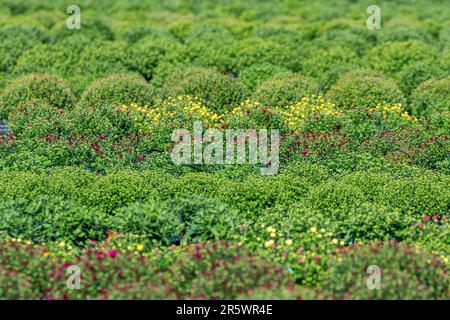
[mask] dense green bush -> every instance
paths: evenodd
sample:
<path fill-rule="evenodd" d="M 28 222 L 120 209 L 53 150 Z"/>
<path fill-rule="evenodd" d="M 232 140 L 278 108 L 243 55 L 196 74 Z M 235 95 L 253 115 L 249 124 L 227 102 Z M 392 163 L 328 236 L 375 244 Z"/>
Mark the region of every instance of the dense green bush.
<path fill-rule="evenodd" d="M 318 49 L 310 43 L 303 48 L 305 52 L 300 60 L 300 73 L 312 77 L 318 81 L 320 85 L 321 92 L 326 92 L 334 82 L 338 79 L 340 75 L 347 71 L 357 68 L 360 64 L 357 58 L 357 54 L 355 50 L 335 45 L 322 50 Z"/>
<path fill-rule="evenodd" d="M 276 74 L 285 72 L 289 71 L 287 69 L 276 66 L 269 63 L 263 64 L 256 64 L 243 69 L 239 74 L 239 78 L 246 87 L 249 92 L 254 92 L 256 88 L 257 88 L 264 82 Z"/>
<path fill-rule="evenodd" d="M 0 57 L 1 55 L 0 64 L 0 71 L 11 71 L 20 55 L 27 50 L 38 44 L 48 41 L 48 37 L 45 32 L 35 27 L 29 27 L 22 25 L 15 26 L 2 27 L 0 30 Z"/>
<path fill-rule="evenodd" d="M 75 99 L 69 87 L 60 79 L 50 74 L 32 74 L 19 77 L 7 85 L 0 98 L 0 114 L 5 117 L 20 104 L 20 103 L 30 99 L 40 100 L 52 106 L 63 109 L 70 110 L 74 106 Z"/>
<path fill-rule="evenodd" d="M 187 60 L 192 62 L 192 64 L 202 67 L 213 69 L 222 73 L 235 72 L 237 71 L 232 69 L 231 52 L 229 48 L 235 40 L 234 37 L 230 31 L 224 27 L 217 25 L 202 25 L 193 29 L 185 39 Z"/>
<path fill-rule="evenodd" d="M 437 111 L 449 111 L 450 109 L 449 99 L 450 93 L 450 78 L 432 78 L 419 85 L 413 92 L 411 96 L 411 108 L 412 112 L 416 115 L 422 116 L 433 113 Z"/>
<path fill-rule="evenodd" d="M 164 97 L 176 97 L 179 95 L 188 95 L 195 96 L 203 100 L 206 106 L 216 112 L 222 112 L 230 109 L 244 100 L 246 95 L 246 90 L 240 81 L 229 76 L 218 73 L 207 69 L 197 68 L 190 68 L 179 70 L 174 72 L 167 78 L 163 87 Z"/>
<path fill-rule="evenodd" d="M 91 40 L 105 40 L 112 41 L 115 37 L 113 32 L 109 26 L 103 21 L 99 19 L 91 17 L 87 17 L 82 15 L 81 28 L 79 29 L 68 29 L 66 25 L 66 21 L 57 25 L 53 27 L 51 31 L 53 38 L 56 42 L 61 40 L 70 38 L 74 36 L 73 41 L 76 41 L 79 34 L 82 33 L 83 35 Z"/>
<path fill-rule="evenodd" d="M 42 138 L 50 136 L 57 136 L 60 134 L 65 133 L 69 126 L 65 114 L 64 110 L 54 107 L 43 101 L 39 100 L 28 100 L 21 103 L 9 114 L 8 121 L 9 126 L 16 136 L 23 138 Z"/>
<path fill-rule="evenodd" d="M 289 46 L 260 38 L 249 38 L 235 42 L 226 49 L 230 51 L 230 56 L 232 60 L 232 64 L 231 71 L 232 71 L 238 74 L 245 68 L 257 64 L 268 63 L 294 71 L 299 71 L 299 59 L 304 56 L 299 47 L 292 48 L 293 43 Z"/>
<path fill-rule="evenodd" d="M 112 219 L 112 225 L 115 230 L 122 232 L 128 235 L 136 235 L 140 236 L 146 240 L 155 240 L 164 244 L 176 243 L 183 228 L 182 223 L 177 213 L 161 203 L 150 201 L 150 202 L 130 204 L 120 209 L 116 210 Z"/>
<path fill-rule="evenodd" d="M 101 105 L 110 105 L 112 109 L 115 105 L 126 104 L 136 103 L 142 105 L 151 105 L 154 99 L 154 91 L 150 85 L 143 79 L 137 75 L 129 74 L 115 74 L 99 79 L 93 82 L 84 92 L 78 104 L 79 108 L 93 107 Z"/>
<path fill-rule="evenodd" d="M 98 212 L 87 208 L 77 203 L 67 201 L 60 197 L 56 197 L 41 196 L 33 199 L 22 199 L 11 201 L 4 201 L 0 202 L 0 232 L 3 237 L 8 237 L 26 239 L 40 243 L 47 242 L 64 242 L 79 246 L 86 244 L 87 240 L 103 240 L 105 237 L 105 233 L 109 226 L 106 217 Z"/>
<path fill-rule="evenodd" d="M 418 41 L 412 40 L 408 41 L 388 42 L 377 45 L 368 51 L 365 58 L 367 65 L 371 67 L 372 69 L 380 71 L 388 75 L 395 76 L 406 67 L 413 63 L 421 61 L 434 61 L 438 56 L 436 48 Z"/>
<path fill-rule="evenodd" d="M 368 70 L 359 69 L 361 70 L 353 70 L 342 75 L 339 79 L 330 89 L 327 94 L 333 102 L 335 102 L 338 107 L 345 110 L 350 110 L 360 108 L 367 109 L 375 107 L 378 102 L 394 103 L 403 102 L 403 96 L 401 92 L 397 87 L 395 81 L 385 77 L 378 73 Z"/>
<path fill-rule="evenodd" d="M 431 78 L 436 77 L 444 77 L 450 75 L 450 70 L 445 70 L 441 64 L 436 64 L 435 61 L 421 61 L 410 65 L 404 68 L 398 75 L 398 85 L 405 95 L 409 96 L 416 87 L 420 84 Z"/>
<path fill-rule="evenodd" d="M 269 79 L 261 84 L 252 95 L 253 99 L 261 103 L 270 107 L 286 107 L 301 100 L 301 98 L 309 96 L 313 94 L 317 94 L 320 86 L 312 79 L 308 77 L 300 75 L 286 73 L 282 73 Z"/>
<path fill-rule="evenodd" d="M 138 72 L 148 80 L 152 79 L 155 75 L 155 71 L 159 64 L 163 61 L 171 64 L 185 60 L 185 47 L 173 37 L 163 34 L 155 34 L 151 33 L 147 35 L 145 33 L 136 40 L 129 49 L 128 63 L 130 70 Z M 131 37 L 139 37 L 135 35 Z"/>
<path fill-rule="evenodd" d="M 329 299 L 335 298 L 342 299 L 432 299 L 449 297 L 449 279 L 444 270 L 444 266 L 436 258 L 413 247 L 401 244 L 385 242 L 383 243 L 373 243 L 365 245 L 356 245 L 345 250 L 329 263 L 329 272 L 321 285 L 324 290 L 320 296 Z M 380 289 L 368 290 L 368 284 L 376 284 L 369 279 L 369 275 L 374 275 L 375 269 L 368 269 L 374 265 L 380 272 Z"/>
<path fill-rule="evenodd" d="M 242 220 L 238 211 L 230 207 L 219 201 L 202 196 L 191 196 L 191 197 L 171 199 L 167 201 L 167 205 L 170 211 L 177 215 L 179 219 L 184 225 L 182 241 L 191 241 L 220 240 L 229 239 L 231 234 L 236 231 L 238 223 Z"/>

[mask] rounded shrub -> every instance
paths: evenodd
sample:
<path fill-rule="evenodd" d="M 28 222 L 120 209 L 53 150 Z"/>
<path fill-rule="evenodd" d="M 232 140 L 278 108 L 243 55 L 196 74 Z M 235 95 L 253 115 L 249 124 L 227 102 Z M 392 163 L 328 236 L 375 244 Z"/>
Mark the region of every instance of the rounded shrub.
<path fill-rule="evenodd" d="M 312 78 L 305 76 L 289 73 L 283 73 L 274 76 L 260 85 L 252 95 L 253 99 L 267 106 L 272 106 L 285 107 L 301 100 L 301 98 L 317 93 L 319 86 Z"/>
<path fill-rule="evenodd" d="M 179 95 L 190 95 L 198 97 L 204 101 L 205 105 L 213 111 L 218 112 L 222 112 L 230 109 L 244 100 L 246 96 L 246 91 L 244 86 L 239 80 L 223 74 L 206 69 L 200 68 L 187 68 L 185 69 L 177 70 L 167 77 L 162 90 L 164 97 L 175 97 Z"/>
<path fill-rule="evenodd" d="M 76 37 L 80 33 L 92 40 L 114 40 L 114 34 L 110 28 L 102 20 L 95 18 L 87 17 L 83 17 L 81 29 L 77 30 L 71 30 L 66 27 L 66 22 L 56 25 L 51 31 L 53 35 L 54 40 L 57 41 L 75 36 Z"/>
<path fill-rule="evenodd" d="M 62 109 L 71 109 L 75 103 L 75 98 L 70 89 L 62 80 L 52 75 L 44 73 L 36 73 L 28 75 L 21 76 L 12 81 L 4 90 L 4 91 L 0 98 L 0 114 L 4 117 L 8 115 L 17 106 L 22 102 L 32 99 L 40 100 L 45 102 L 52 106 Z"/>
<path fill-rule="evenodd" d="M 398 88 L 395 81 L 385 77 L 378 73 L 370 70 L 358 69 L 343 74 L 335 84 L 330 89 L 327 93 L 327 96 L 336 103 L 337 107 L 348 110 L 354 108 L 369 108 L 373 107 L 378 103 L 384 102 L 389 103 L 394 103 L 403 102 L 404 98 L 402 93 Z"/>
<path fill-rule="evenodd" d="M 18 58 L 22 53 L 36 45 L 48 41 L 48 37 L 46 33 L 35 27 L 30 27 L 23 25 L 16 26 L 8 26 L 0 29 L 0 56 L 2 57 L 0 60 L 0 71 L 10 71 L 14 66 Z"/>
<path fill-rule="evenodd" d="M 21 138 L 29 138 L 49 136 L 49 135 L 56 136 L 66 131 L 67 126 L 65 114 L 64 110 L 52 106 L 41 100 L 28 100 L 23 102 L 22 102 L 9 114 L 8 123 L 11 129 L 15 135 Z"/>
<path fill-rule="evenodd" d="M 171 212 L 174 212 L 184 224 L 183 236 L 182 241 L 186 242 L 212 240 L 222 240 L 231 238 L 232 233 L 240 221 L 240 216 L 238 211 L 219 201 L 202 196 L 190 196 L 192 197 L 177 198 L 168 200 L 167 205 Z"/>
<path fill-rule="evenodd" d="M 176 242 L 183 228 L 182 222 L 181 220 L 175 211 L 171 210 L 163 203 L 152 201 L 144 203 L 138 203 L 130 204 L 123 208 L 116 210 L 112 219 L 113 225 L 117 226 L 115 230 L 131 235 L 136 235 L 145 237 L 146 239 L 159 241 L 166 245 Z"/>
<path fill-rule="evenodd" d="M 105 232 L 111 227 L 108 223 L 107 217 L 99 212 L 85 207 L 75 202 L 66 200 L 61 197 L 38 196 L 32 199 L 21 199 L 4 201 L 0 201 L 0 234 L 10 237 L 27 239 L 42 242 L 50 242 L 54 241 L 70 243 L 79 246 L 83 246 L 89 240 L 103 240 L 105 237 Z"/>
<path fill-rule="evenodd" d="M 249 91 L 250 92 L 254 92 L 256 88 L 260 86 L 264 82 L 269 79 L 276 74 L 289 71 L 286 69 L 281 67 L 275 66 L 269 63 L 265 63 L 261 64 L 256 64 L 243 69 L 239 74 L 239 78 Z"/>
<path fill-rule="evenodd" d="M 126 58 L 130 69 L 139 73 L 146 79 L 149 80 L 153 78 L 155 74 L 155 70 L 163 60 L 167 63 L 175 63 L 184 59 L 185 47 L 173 37 L 157 34 L 149 34 L 141 38 L 129 48 L 129 56 Z"/>
<path fill-rule="evenodd" d="M 410 40 L 412 41 L 390 42 L 383 43 L 374 47 L 368 51 L 365 57 L 366 62 L 372 69 L 377 70 L 389 75 L 396 75 L 404 68 L 409 65 L 421 61 L 434 61 L 438 55 L 437 49 L 431 46 L 418 41 Z"/>
<path fill-rule="evenodd" d="M 404 68 L 398 75 L 398 84 L 400 88 L 405 94 L 405 95 L 409 96 L 416 87 L 420 84 L 433 77 L 442 77 L 449 76 L 449 72 L 444 70 L 442 66 L 438 64 L 434 61 L 425 61 L 412 64 Z"/>
<path fill-rule="evenodd" d="M 448 298 L 450 294 L 449 289 L 450 285 L 449 278 L 446 273 L 445 265 L 435 257 L 418 249 L 405 244 L 400 244 L 393 242 L 378 242 L 351 246 L 342 250 L 335 258 L 329 261 L 329 272 L 320 285 L 323 290 L 319 296 L 328 299 L 427 299 Z M 367 285 L 373 285 L 375 290 L 369 290 Z M 380 277 L 378 284 L 376 280 L 377 273 Z"/>
<path fill-rule="evenodd" d="M 433 43 L 433 36 L 422 26 L 396 25 L 388 25 L 384 29 L 384 27 L 379 31 L 378 36 L 378 43 L 397 42 L 406 41 L 410 40 L 421 41 L 425 43 Z"/>
<path fill-rule="evenodd" d="M 300 60 L 300 72 L 305 75 L 315 78 L 319 83 L 323 92 L 325 92 L 331 86 L 342 73 L 356 68 L 358 64 L 358 56 L 354 49 L 352 49 L 335 45 L 324 49 L 317 48 L 311 41 L 310 44 L 301 49 L 305 51 L 304 58 Z"/>
<path fill-rule="evenodd" d="M 109 105 L 113 106 L 121 104 L 127 104 L 136 103 L 142 105 L 151 105 L 154 98 L 154 90 L 144 79 L 137 75 L 133 74 L 114 74 L 94 81 L 83 93 L 79 103 L 77 106 L 82 107 L 92 107 L 100 105 Z"/>
<path fill-rule="evenodd" d="M 414 114 L 420 116 L 430 114 L 435 112 L 444 111 L 449 111 L 450 109 L 449 96 L 450 98 L 450 78 L 433 78 L 426 81 L 417 87 L 413 92 L 411 96 L 411 109 Z"/>
<path fill-rule="evenodd" d="M 259 38 L 254 37 L 252 38 L 248 38 L 241 41 L 236 41 L 226 49 L 230 51 L 231 65 L 231 70 L 236 73 L 239 74 L 241 70 L 255 64 L 268 63 L 294 71 L 298 71 L 299 67 L 299 60 L 303 53 L 297 45 L 294 49 L 290 46 Z"/>

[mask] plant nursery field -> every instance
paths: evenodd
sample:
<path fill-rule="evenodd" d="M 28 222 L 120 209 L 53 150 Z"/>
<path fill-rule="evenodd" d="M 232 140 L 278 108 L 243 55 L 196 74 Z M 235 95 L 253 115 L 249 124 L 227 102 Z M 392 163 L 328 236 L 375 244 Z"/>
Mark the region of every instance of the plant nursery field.
<path fill-rule="evenodd" d="M 0 161 L 0 299 L 425 299 L 450 299 L 450 161 L 450 6 L 448 1 L 379 1 L 374 10 L 367 1 L 225 0 L 120 1 L 0 0 Z"/>

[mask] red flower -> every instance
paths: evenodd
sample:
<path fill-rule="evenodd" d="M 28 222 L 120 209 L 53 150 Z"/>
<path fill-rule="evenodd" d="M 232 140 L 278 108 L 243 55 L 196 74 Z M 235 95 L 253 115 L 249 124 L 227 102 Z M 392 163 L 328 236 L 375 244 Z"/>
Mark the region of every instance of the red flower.
<path fill-rule="evenodd" d="M 73 141 L 71 140 L 69 140 L 68 143 L 69 145 L 73 145 Z"/>
<path fill-rule="evenodd" d="M 196 252 L 195 251 L 194 256 L 197 260 L 200 260 L 202 257 L 202 253 L 198 252 Z"/>
<path fill-rule="evenodd" d="M 426 222 L 430 220 L 430 216 L 428 215 L 427 215 L 423 217 L 423 221 Z"/>
<path fill-rule="evenodd" d="M 94 152 L 100 153 L 102 152 L 97 143 L 93 142 L 95 143 L 92 143 L 91 147 L 92 145 L 92 148 L 96 151 Z"/>
<path fill-rule="evenodd" d="M 320 256 L 315 256 L 314 259 L 316 262 L 320 262 L 321 259 Z"/>
<path fill-rule="evenodd" d="M 138 158 L 140 161 L 145 161 L 146 159 L 144 155 L 139 155 Z"/>
<path fill-rule="evenodd" d="M 307 151 L 301 151 L 300 153 L 305 156 L 309 155 L 311 153 Z"/>
<path fill-rule="evenodd" d="M 102 140 L 106 138 L 105 135 L 101 134 L 98 136 L 98 139 Z"/>

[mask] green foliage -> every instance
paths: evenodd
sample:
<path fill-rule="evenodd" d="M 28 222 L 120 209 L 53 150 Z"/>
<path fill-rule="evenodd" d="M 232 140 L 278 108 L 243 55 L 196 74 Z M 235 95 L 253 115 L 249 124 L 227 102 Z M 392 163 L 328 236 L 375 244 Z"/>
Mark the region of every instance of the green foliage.
<path fill-rule="evenodd" d="M 28 100 L 21 103 L 9 114 L 8 123 L 15 135 L 21 138 L 42 138 L 50 136 L 56 136 L 66 131 L 69 125 L 68 125 L 64 110 L 51 106 L 46 102 L 39 100 Z"/>
<path fill-rule="evenodd" d="M 98 212 L 89 209 L 73 202 L 67 201 L 60 197 L 55 197 L 42 196 L 27 200 L 23 199 L 11 201 L 4 201 L 0 202 L 0 234 L 4 237 L 27 239 L 40 243 L 47 242 L 64 242 L 79 246 L 86 243 L 89 240 L 104 240 L 107 227 L 106 217 Z"/>
<path fill-rule="evenodd" d="M 424 82 L 417 87 L 413 92 L 411 96 L 411 107 L 412 111 L 415 115 L 422 116 L 436 112 L 445 111 L 449 111 L 450 109 L 449 103 L 450 89 L 450 78 L 433 78 Z"/>
<path fill-rule="evenodd" d="M 239 74 L 239 78 L 246 87 L 249 92 L 254 92 L 256 88 L 257 88 L 264 82 L 276 74 L 286 72 L 287 69 L 275 66 L 269 63 L 263 64 L 256 64 L 243 69 Z"/>
<path fill-rule="evenodd" d="M 22 102 L 32 99 L 40 100 L 54 107 L 69 110 L 74 106 L 75 99 L 69 87 L 60 79 L 50 74 L 41 74 L 37 73 L 18 77 L 7 86 L 0 97 L 0 112 L 1 116 L 5 117 L 12 111 Z"/>
<path fill-rule="evenodd" d="M 112 109 L 115 105 L 123 104 L 129 104 L 134 103 L 142 105 L 151 105 L 154 98 L 154 93 L 152 88 L 145 80 L 138 76 L 131 74 L 115 74 L 95 81 L 86 89 L 81 98 L 78 107 L 84 108 L 102 105 L 110 105 Z"/>
<path fill-rule="evenodd" d="M 368 109 L 373 107 L 377 104 L 374 102 L 398 103 L 404 100 L 402 93 L 397 87 L 395 81 L 385 77 L 378 73 L 368 70 L 353 70 L 342 75 L 339 79 L 330 89 L 327 94 L 336 104 L 340 108 L 346 110 L 350 110 L 359 108 Z"/>
<path fill-rule="evenodd" d="M 172 210 L 163 204 L 155 202 L 147 202 L 145 203 L 134 203 L 120 209 L 116 210 L 112 219 L 112 225 L 115 230 L 131 235 L 138 235 L 144 237 L 148 240 L 155 240 L 164 244 L 168 244 L 176 242 L 182 229 L 182 225 L 177 213 Z"/>
<path fill-rule="evenodd" d="M 388 75 L 393 76 L 397 75 L 398 73 L 411 64 L 423 61 L 432 61 L 436 59 L 438 54 L 436 49 L 419 41 L 412 40 L 410 41 L 399 41 L 382 43 L 369 50 L 366 55 L 366 60 L 368 65 L 375 70 L 380 71 Z"/>
<path fill-rule="evenodd" d="M 188 95 L 195 96 L 203 100 L 206 106 L 216 112 L 222 112 L 230 109 L 244 100 L 246 93 L 245 89 L 239 80 L 235 79 L 230 76 L 221 74 L 210 70 L 199 68 L 190 68 L 186 69 L 182 69 L 171 74 L 166 80 L 163 88 L 164 96 L 176 97 L 179 95 Z"/>
<path fill-rule="evenodd" d="M 437 259 L 422 251 L 408 245 L 385 242 L 383 243 L 373 243 L 365 245 L 357 245 L 345 250 L 330 262 L 329 271 L 322 284 L 324 289 L 321 296 L 325 298 L 350 299 L 433 299 L 440 297 L 449 297 L 449 280 L 444 271 L 442 265 Z M 372 275 L 376 270 L 369 270 L 370 266 L 377 266 L 381 273 L 380 289 L 374 290 L 367 289 L 369 271 Z"/>
<path fill-rule="evenodd" d="M 309 95 L 318 93 L 319 87 L 312 78 L 294 74 L 284 73 L 275 76 L 262 83 L 256 90 L 252 96 L 253 99 L 261 103 L 270 107 L 286 107 L 296 102 L 300 101 L 302 97 L 311 96 Z"/>
<path fill-rule="evenodd" d="M 420 84 L 431 78 L 436 77 L 444 77 L 449 75 L 449 72 L 444 70 L 442 65 L 438 65 L 433 61 L 427 61 L 423 62 L 418 62 L 410 65 L 406 67 L 399 73 L 398 78 L 398 85 L 405 95 L 409 96 L 416 87 Z"/>
<path fill-rule="evenodd" d="M 48 41 L 48 37 L 45 32 L 35 27 L 30 27 L 22 25 L 12 26 L 2 27 L 0 30 L 0 56 L 2 57 L 0 61 L 0 71 L 4 72 L 8 72 L 12 70 L 18 58 L 27 50 L 38 44 Z"/>

